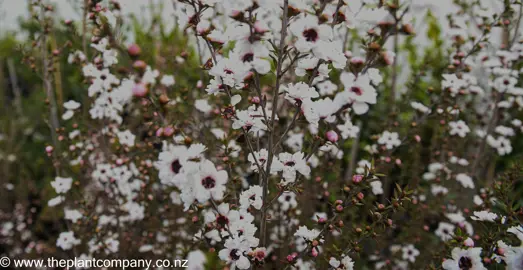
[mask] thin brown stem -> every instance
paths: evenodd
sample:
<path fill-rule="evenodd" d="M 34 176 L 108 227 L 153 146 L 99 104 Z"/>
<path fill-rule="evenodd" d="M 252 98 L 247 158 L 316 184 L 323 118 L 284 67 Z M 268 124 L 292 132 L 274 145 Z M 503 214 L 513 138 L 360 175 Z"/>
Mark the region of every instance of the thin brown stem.
<path fill-rule="evenodd" d="M 271 129 L 269 133 L 268 159 L 266 172 L 270 172 L 274 154 L 274 134 L 277 122 L 276 121 L 276 113 L 278 106 L 279 95 L 279 91 L 281 83 L 281 79 L 284 51 L 285 40 L 287 32 L 288 16 L 288 0 L 284 0 L 283 12 L 283 16 L 282 20 L 280 42 L 278 52 L 278 57 L 276 77 L 276 84 L 274 89 L 273 98 L 273 108 L 271 118 Z M 261 214 L 261 225 L 260 232 L 261 246 L 266 246 L 266 209 Z M 265 204 L 268 192 L 268 175 L 265 175 L 263 183 L 263 188 L 262 199 Z"/>

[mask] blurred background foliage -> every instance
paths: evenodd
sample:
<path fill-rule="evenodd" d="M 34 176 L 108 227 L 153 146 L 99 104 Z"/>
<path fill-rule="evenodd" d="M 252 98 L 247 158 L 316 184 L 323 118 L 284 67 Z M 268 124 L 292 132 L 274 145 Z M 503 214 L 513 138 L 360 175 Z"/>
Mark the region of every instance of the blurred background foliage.
<path fill-rule="evenodd" d="M 50 128 L 48 124 L 49 112 L 42 79 L 39 75 L 39 66 L 32 66 L 27 62 L 33 62 L 37 65 L 41 64 L 39 50 L 30 40 L 19 40 L 15 36 L 36 37 L 42 27 L 28 15 L 19 19 L 19 30 L 0 32 L 0 220 L 5 221 L 14 219 L 16 215 L 25 216 L 29 230 L 34 233 L 24 246 L 30 241 L 53 241 L 65 226 L 62 219 L 63 209 L 47 207 L 47 201 L 56 194 L 49 183 L 57 176 L 51 160 L 46 156 L 45 148 L 51 140 Z M 150 6 L 152 20 L 147 20 L 131 15 L 124 18 L 125 24 L 118 36 L 120 44 L 128 44 L 127 36 L 131 36 L 142 49 L 141 59 L 164 74 L 171 74 L 175 75 L 177 93 L 169 93 L 169 97 L 187 98 L 202 75 L 196 52 L 187 45 L 189 39 L 178 29 L 166 30 L 160 18 L 161 6 Z M 61 103 L 74 99 L 84 105 L 89 103 L 87 92 L 88 84 L 83 78 L 80 66 L 67 63 L 68 54 L 83 48 L 84 42 L 81 32 L 82 22 L 75 22 L 73 26 L 67 26 L 60 18 L 56 18 L 47 45 L 49 52 L 60 48 L 60 56 L 55 58 L 53 84 L 59 106 L 59 116 L 63 114 Z M 124 50 L 120 52 L 120 66 L 131 66 L 131 61 Z M 82 106 L 83 115 L 88 118 L 89 106 Z M 94 49 L 88 48 L 87 57 L 92 57 Z M 180 55 L 184 56 L 184 62 L 176 60 Z M 75 123 L 62 121 L 63 126 Z M 0 253 L 3 253 L 4 246 L 0 244 Z M 31 56 L 35 61 L 27 61 Z M 54 243 L 48 247 L 54 249 Z M 179 107 L 183 112 L 182 102 Z"/>

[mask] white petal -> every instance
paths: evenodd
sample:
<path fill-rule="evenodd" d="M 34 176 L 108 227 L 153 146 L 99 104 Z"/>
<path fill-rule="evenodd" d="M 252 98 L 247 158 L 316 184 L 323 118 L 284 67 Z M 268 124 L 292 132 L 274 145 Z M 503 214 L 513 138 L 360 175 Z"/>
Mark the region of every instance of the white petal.
<path fill-rule="evenodd" d="M 234 106 L 240 102 L 242 98 L 241 97 L 240 95 L 235 95 L 231 97 L 231 104 Z"/>

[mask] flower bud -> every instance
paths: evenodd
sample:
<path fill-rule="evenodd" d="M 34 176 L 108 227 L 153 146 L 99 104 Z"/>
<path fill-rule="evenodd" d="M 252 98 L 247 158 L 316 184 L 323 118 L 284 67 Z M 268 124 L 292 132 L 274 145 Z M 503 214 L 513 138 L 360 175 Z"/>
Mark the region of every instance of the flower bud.
<path fill-rule="evenodd" d="M 138 70 L 145 70 L 147 66 L 147 65 L 144 61 L 140 60 L 138 60 L 133 63 L 133 68 L 137 69 Z"/>
<path fill-rule="evenodd" d="M 339 138 L 338 134 L 334 131 L 332 130 L 330 130 L 326 132 L 326 137 L 330 142 L 335 143 L 337 142 Z"/>
<path fill-rule="evenodd" d="M 133 96 L 138 97 L 142 97 L 146 96 L 148 92 L 148 88 L 147 87 L 144 83 L 140 82 L 139 83 L 135 83 L 135 84 L 132 88 L 132 90 Z"/>
<path fill-rule="evenodd" d="M 357 184 L 363 181 L 363 175 L 362 175 L 356 174 L 358 175 L 353 175 L 352 180 L 353 182 Z"/>
<path fill-rule="evenodd" d="M 175 130 L 174 129 L 172 126 L 168 126 L 164 128 L 163 135 L 168 137 L 173 135 Z"/>
<path fill-rule="evenodd" d="M 158 128 L 160 129 L 157 129 L 155 134 L 156 134 L 157 137 L 159 137 L 163 136 L 164 129 L 162 128 Z"/>
<path fill-rule="evenodd" d="M 138 45 L 133 43 L 134 44 L 129 45 L 128 50 L 127 48 L 128 54 L 132 57 L 138 57 L 141 53 L 141 49 Z"/>
<path fill-rule="evenodd" d="M 464 244 L 465 246 L 470 247 L 474 247 L 474 242 L 470 237 L 466 239 L 465 238 Z"/>
<path fill-rule="evenodd" d="M 317 257 L 319 254 L 318 250 L 315 248 L 314 247 L 311 251 L 311 255 L 314 257 Z"/>

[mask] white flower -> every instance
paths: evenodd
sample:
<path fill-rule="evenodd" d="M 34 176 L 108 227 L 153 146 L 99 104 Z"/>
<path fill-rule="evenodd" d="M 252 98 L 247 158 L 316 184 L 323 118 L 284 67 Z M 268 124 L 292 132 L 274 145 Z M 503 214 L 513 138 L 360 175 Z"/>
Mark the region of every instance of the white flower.
<path fill-rule="evenodd" d="M 72 248 L 74 248 L 72 247 L 81 243 L 81 241 L 80 240 L 75 238 L 74 233 L 75 232 L 69 231 L 68 232 L 64 232 L 60 233 L 58 240 L 57 238 L 56 246 L 61 248 L 64 250 L 68 250 Z"/>
<path fill-rule="evenodd" d="M 220 59 L 216 65 L 209 71 L 209 75 L 213 76 L 220 79 L 226 85 L 231 87 L 242 88 L 244 78 L 248 75 L 250 68 L 244 63 L 235 57 L 225 58 Z"/>
<path fill-rule="evenodd" d="M 335 258 L 333 257 L 331 257 L 329 261 L 329 265 L 337 269 L 340 266 L 341 262 Z"/>
<path fill-rule="evenodd" d="M 201 112 L 205 113 L 209 113 L 212 109 L 212 108 L 209 103 L 207 99 L 198 99 L 200 100 L 196 100 L 194 105 L 196 109 L 200 111 Z"/>
<path fill-rule="evenodd" d="M 246 209 L 250 206 L 253 206 L 255 209 L 260 210 L 263 204 L 262 195 L 263 191 L 262 187 L 261 187 L 257 185 L 253 185 L 255 186 L 251 186 L 248 190 L 244 191 L 240 194 L 240 198 L 239 200 L 241 208 Z"/>
<path fill-rule="evenodd" d="M 74 223 L 78 222 L 76 221 L 82 218 L 83 216 L 80 211 L 76 210 L 70 210 L 66 209 L 65 211 L 64 209 L 65 218 L 66 220 L 70 220 Z"/>
<path fill-rule="evenodd" d="M 197 164 L 190 162 L 190 158 L 203 158 L 202 153 L 205 149 L 191 146 L 191 152 L 186 146 L 178 146 L 164 143 L 163 150 L 158 157 L 158 161 L 154 165 L 159 171 L 159 177 L 162 184 L 173 185 L 180 187 L 181 183 L 185 181 L 185 172 L 191 172 L 197 168 Z"/>
<path fill-rule="evenodd" d="M 421 103 L 413 101 L 413 102 L 410 103 L 412 108 L 413 108 L 418 111 L 426 114 L 431 112 L 430 108 L 427 107 Z"/>
<path fill-rule="evenodd" d="M 312 50 L 315 56 L 322 58 L 325 54 L 322 47 L 332 38 L 332 28 L 325 24 L 318 24 L 318 17 L 310 15 L 303 15 L 298 18 L 291 23 L 289 29 L 292 34 L 298 38 L 295 44 L 296 49 L 301 52 L 304 53 L 310 52 Z"/>
<path fill-rule="evenodd" d="M 506 138 L 500 135 L 497 139 L 492 136 L 493 135 L 488 135 L 487 138 L 487 142 L 491 147 L 496 148 L 499 155 L 503 156 L 511 153 L 513 149 L 511 145 L 511 141 Z"/>
<path fill-rule="evenodd" d="M 353 73 L 344 72 L 340 75 L 340 79 L 344 86 L 345 90 L 339 93 L 335 97 L 334 102 L 337 106 L 341 107 L 347 104 L 351 104 L 353 109 L 355 113 L 359 115 L 363 114 L 367 112 L 369 108 L 368 104 L 376 104 L 377 100 L 377 94 L 376 90 L 370 83 L 370 77 L 366 74 L 359 74 L 357 78 Z"/>
<path fill-rule="evenodd" d="M 284 192 L 279 198 L 278 196 L 278 201 L 281 205 L 280 204 L 280 209 L 283 211 L 287 211 L 290 209 L 294 209 L 297 207 L 296 194 L 292 192 L 288 191 L 286 192 Z"/>
<path fill-rule="evenodd" d="M 387 149 L 393 149 L 393 148 L 398 146 L 401 145 L 401 140 L 399 140 L 399 134 L 396 132 L 394 132 L 384 131 L 380 137 L 379 136 L 378 143 L 384 145 L 385 145 Z"/>
<path fill-rule="evenodd" d="M 236 117 L 233 122 L 232 129 L 238 129 L 242 128 L 247 131 L 255 133 L 261 130 L 267 130 L 267 127 L 263 120 L 264 120 L 263 112 L 261 108 L 257 108 L 253 105 L 246 110 L 240 110 L 236 111 Z"/>
<path fill-rule="evenodd" d="M 136 136 L 129 130 L 124 130 L 126 131 L 121 131 L 117 133 L 117 134 L 120 144 L 130 146 L 134 146 Z"/>
<path fill-rule="evenodd" d="M 454 234 L 455 225 L 445 222 L 440 222 L 436 231 L 435 232 L 436 235 L 440 237 L 442 241 L 447 241 L 451 239 Z"/>
<path fill-rule="evenodd" d="M 357 126 L 353 125 L 349 118 L 343 124 L 339 125 L 336 126 L 341 133 L 341 135 L 343 139 L 352 138 L 356 138 L 358 135 L 360 131 L 360 128 Z"/>
<path fill-rule="evenodd" d="M 478 270 L 486 270 L 482 263 L 482 259 L 480 255 L 482 250 L 481 248 L 476 248 L 462 249 L 457 247 L 452 250 L 452 259 L 446 259 L 442 264 L 443 269 L 448 270 L 459 270 L 463 269 Z"/>
<path fill-rule="evenodd" d="M 293 103 L 297 104 L 299 106 L 306 100 L 308 99 L 315 98 L 319 97 L 319 95 L 315 88 L 310 86 L 303 82 L 301 82 L 294 84 L 290 84 L 286 87 L 282 87 L 282 91 L 283 89 L 285 93 L 285 98 Z"/>
<path fill-rule="evenodd" d="M 296 179 L 296 172 L 298 172 L 306 177 L 310 175 L 311 168 L 307 164 L 305 158 L 305 154 L 302 152 L 297 152 L 293 154 L 287 153 L 279 153 L 279 159 L 283 166 L 283 176 L 284 180 L 281 182 L 284 184 L 293 183 Z"/>
<path fill-rule="evenodd" d="M 450 131 L 450 135 L 457 135 L 463 138 L 464 137 L 470 132 L 470 130 L 466 123 L 464 121 L 460 120 L 456 121 L 449 122 Z"/>
<path fill-rule="evenodd" d="M 317 84 L 316 85 L 320 94 L 323 95 L 330 95 L 334 94 L 337 89 L 338 88 L 336 84 L 332 83 L 330 80 L 326 80 Z"/>
<path fill-rule="evenodd" d="M 371 182 L 370 183 L 372 190 L 373 194 L 376 195 L 383 194 L 382 182 L 380 180 L 376 180 Z"/>
<path fill-rule="evenodd" d="M 407 260 L 413 263 L 416 261 L 416 257 L 420 254 L 419 250 L 414 247 L 414 245 L 410 244 L 409 245 L 402 247 L 402 258 L 405 260 Z"/>
<path fill-rule="evenodd" d="M 495 132 L 499 133 L 501 135 L 506 137 L 510 137 L 515 135 L 514 129 L 513 129 L 510 127 L 508 127 L 500 125 L 495 128 Z"/>
<path fill-rule="evenodd" d="M 71 188 L 73 180 L 72 178 L 67 178 L 57 177 L 54 179 L 56 180 L 51 182 L 51 186 L 54 188 L 57 193 L 67 193 Z"/>
<path fill-rule="evenodd" d="M 518 81 L 518 79 L 507 74 L 506 74 L 495 79 L 492 84 L 493 86 L 497 91 L 502 93 L 507 92 L 512 92 L 514 89 Z"/>
<path fill-rule="evenodd" d="M 163 75 L 161 80 L 160 81 L 161 84 L 167 87 L 173 86 L 175 83 L 175 81 L 174 76 L 170 75 Z"/>
<path fill-rule="evenodd" d="M 63 196 L 58 196 L 54 198 L 49 200 L 48 202 L 48 206 L 50 207 L 53 207 L 65 201 L 65 197 Z"/>
<path fill-rule="evenodd" d="M 431 185 L 431 193 L 436 196 L 440 194 L 444 195 L 448 193 L 448 189 L 446 187 L 439 185 Z"/>
<path fill-rule="evenodd" d="M 186 259 L 187 261 L 187 268 L 190 270 L 203 270 L 205 269 L 205 265 L 207 261 L 206 255 L 200 250 L 194 250 L 189 252 Z"/>
<path fill-rule="evenodd" d="M 218 255 L 224 261 L 228 264 L 231 264 L 231 269 L 234 269 L 236 267 L 239 269 L 248 269 L 250 266 L 250 262 L 246 255 L 250 248 L 247 243 L 240 238 L 228 238 L 225 242 L 224 246 L 225 248 L 221 250 Z"/>
<path fill-rule="evenodd" d="M 268 152 L 266 149 L 262 149 L 258 152 L 259 151 L 252 152 L 254 153 L 249 153 L 248 160 L 251 164 L 251 170 L 258 172 L 259 168 L 258 167 L 259 164 L 262 169 L 266 167 L 266 163 L 268 160 Z M 271 166 L 271 174 L 277 173 L 277 172 L 282 170 L 283 166 L 276 156 L 273 156 L 273 158 Z M 257 161 L 258 163 L 255 162 Z"/>
<path fill-rule="evenodd" d="M 307 241 L 312 241 L 316 239 L 320 234 L 320 231 L 319 231 L 315 229 L 310 230 L 305 226 L 300 226 L 296 232 L 295 232 L 294 236 L 303 238 L 304 239 Z"/>
<path fill-rule="evenodd" d="M 456 175 L 456 180 L 461 183 L 461 185 L 465 188 L 471 188 L 473 189 L 475 187 L 474 182 L 471 177 L 466 174 L 462 173 Z"/>
<path fill-rule="evenodd" d="M 460 89 L 465 88 L 467 85 L 466 81 L 458 78 L 455 74 L 444 74 L 442 75 L 444 79 L 441 83 L 443 88 L 445 88 L 449 90 L 452 96 L 454 96 L 458 93 Z"/>
<path fill-rule="evenodd" d="M 348 256 L 344 256 L 341 261 L 341 265 L 345 268 L 342 269 L 349 270 L 353 270 L 354 268 L 354 261 Z"/>
<path fill-rule="evenodd" d="M 74 110 L 78 109 L 81 105 L 81 104 L 73 100 L 68 100 L 70 101 L 65 102 L 63 105 L 65 109 L 70 110 Z"/>
<path fill-rule="evenodd" d="M 508 229 L 507 232 L 515 234 L 521 242 L 520 246 L 512 246 L 507 244 L 500 240 L 497 243 L 499 248 L 503 249 L 505 253 L 501 257 L 507 265 L 507 269 L 519 270 L 523 269 L 523 228 L 520 224 L 520 226 L 515 226 Z"/>
<path fill-rule="evenodd" d="M 74 111 L 70 110 L 66 110 L 66 112 L 62 115 L 62 119 L 64 120 L 68 120 L 72 118 L 74 115 Z"/>
<path fill-rule="evenodd" d="M 225 185 L 228 180 L 228 175 L 226 171 L 222 170 L 218 171 L 215 166 L 212 162 L 208 160 L 201 161 L 199 172 L 193 175 L 189 175 L 187 176 L 193 180 L 189 180 L 190 185 L 193 189 L 195 199 L 197 199 L 201 204 L 212 198 L 216 200 L 222 200 L 225 190 Z M 184 200 L 184 197 L 181 197 L 185 204 L 193 202 L 191 201 Z M 182 187 L 182 192 L 185 191 L 186 187 Z"/>
<path fill-rule="evenodd" d="M 480 221 L 485 221 L 494 222 L 494 220 L 498 218 L 498 215 L 494 213 L 487 211 L 474 211 L 474 216 L 471 216 L 472 221 L 473 220 Z"/>

